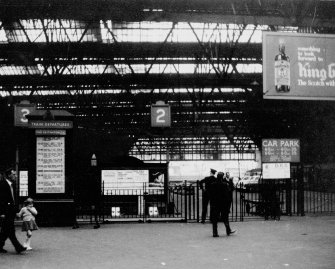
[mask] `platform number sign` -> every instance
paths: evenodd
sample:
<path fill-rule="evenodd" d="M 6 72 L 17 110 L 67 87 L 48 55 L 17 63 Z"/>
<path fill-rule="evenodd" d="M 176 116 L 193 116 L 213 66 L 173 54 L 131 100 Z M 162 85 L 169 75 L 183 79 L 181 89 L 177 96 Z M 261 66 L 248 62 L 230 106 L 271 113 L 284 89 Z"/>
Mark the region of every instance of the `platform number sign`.
<path fill-rule="evenodd" d="M 151 106 L 151 126 L 154 127 L 170 127 L 171 125 L 171 113 L 170 106 L 161 101 L 159 101 L 157 102 Z"/>
<path fill-rule="evenodd" d="M 28 127 L 28 120 L 26 116 L 30 114 L 34 111 L 35 111 L 35 105 L 33 104 L 16 104 L 14 110 L 14 125 L 17 126 L 24 127 Z"/>

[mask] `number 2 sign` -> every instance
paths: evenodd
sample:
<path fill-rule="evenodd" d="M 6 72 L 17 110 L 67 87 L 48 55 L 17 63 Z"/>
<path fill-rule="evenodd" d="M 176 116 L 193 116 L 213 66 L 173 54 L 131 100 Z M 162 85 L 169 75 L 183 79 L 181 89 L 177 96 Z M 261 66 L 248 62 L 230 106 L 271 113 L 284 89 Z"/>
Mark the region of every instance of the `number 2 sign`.
<path fill-rule="evenodd" d="M 170 106 L 161 101 L 157 101 L 155 105 L 154 103 L 151 107 L 151 126 L 154 127 L 170 127 L 171 125 L 171 113 Z"/>

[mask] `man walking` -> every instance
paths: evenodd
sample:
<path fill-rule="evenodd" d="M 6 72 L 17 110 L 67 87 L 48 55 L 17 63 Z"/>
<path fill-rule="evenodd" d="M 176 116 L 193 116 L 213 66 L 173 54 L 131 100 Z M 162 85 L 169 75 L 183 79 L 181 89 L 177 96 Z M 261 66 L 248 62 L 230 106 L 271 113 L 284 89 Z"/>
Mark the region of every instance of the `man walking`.
<path fill-rule="evenodd" d="M 199 182 L 200 189 L 202 190 L 202 216 L 201 223 L 205 224 L 206 219 L 208 203 L 209 203 L 209 198 L 208 189 L 210 184 L 215 181 L 215 173 L 218 172 L 214 169 L 210 169 L 210 176 L 206 177 Z"/>
<path fill-rule="evenodd" d="M 8 169 L 5 173 L 5 178 L 2 180 L 0 180 L 0 218 L 1 222 L 0 245 L 0 253 L 6 253 L 7 251 L 3 248 L 5 244 L 5 241 L 9 238 L 15 248 L 15 249 L 18 254 L 26 250 L 26 247 L 23 247 L 16 237 L 15 231 L 14 220 L 16 215 L 15 200 L 15 190 L 16 174 L 14 169 Z"/>
<path fill-rule="evenodd" d="M 230 177 L 230 173 L 228 172 L 226 172 L 225 179 L 228 185 L 229 195 L 230 200 L 229 201 L 229 210 L 230 210 L 233 200 L 233 196 L 234 186 L 233 179 L 234 178 Z"/>
<path fill-rule="evenodd" d="M 231 230 L 229 222 L 230 198 L 229 190 L 229 186 L 227 182 L 224 178 L 224 174 L 221 172 L 219 172 L 214 182 L 210 184 L 208 191 L 209 195 L 210 203 L 210 216 L 212 224 L 213 232 L 213 237 L 219 237 L 218 230 L 218 222 L 222 217 L 226 230 L 227 237 L 228 236 L 236 232 L 235 230 Z"/>

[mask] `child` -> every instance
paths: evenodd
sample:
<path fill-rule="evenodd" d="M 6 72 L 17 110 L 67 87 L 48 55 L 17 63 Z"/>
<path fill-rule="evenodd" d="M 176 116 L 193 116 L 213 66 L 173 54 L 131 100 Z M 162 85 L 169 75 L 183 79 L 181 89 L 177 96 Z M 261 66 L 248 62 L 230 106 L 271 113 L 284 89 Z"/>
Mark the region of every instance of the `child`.
<path fill-rule="evenodd" d="M 26 241 L 23 247 L 27 247 L 27 250 L 32 250 L 30 244 L 32 233 L 33 230 L 37 230 L 38 229 L 37 225 L 35 221 L 35 216 L 37 215 L 37 211 L 33 205 L 33 199 L 31 198 L 27 198 L 24 202 L 24 206 L 17 215 L 22 218 L 23 221 L 22 226 L 22 231 L 26 231 L 27 232 L 27 236 Z"/>

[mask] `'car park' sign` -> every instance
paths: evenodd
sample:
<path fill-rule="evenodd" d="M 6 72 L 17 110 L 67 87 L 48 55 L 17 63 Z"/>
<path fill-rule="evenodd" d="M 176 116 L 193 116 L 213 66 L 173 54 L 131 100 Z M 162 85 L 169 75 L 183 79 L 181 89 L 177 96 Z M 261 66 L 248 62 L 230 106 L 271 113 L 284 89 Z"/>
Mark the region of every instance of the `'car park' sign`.
<path fill-rule="evenodd" d="M 300 139 L 262 139 L 262 162 L 269 163 L 281 163 L 288 162 L 286 163 L 295 162 L 300 162 Z"/>

